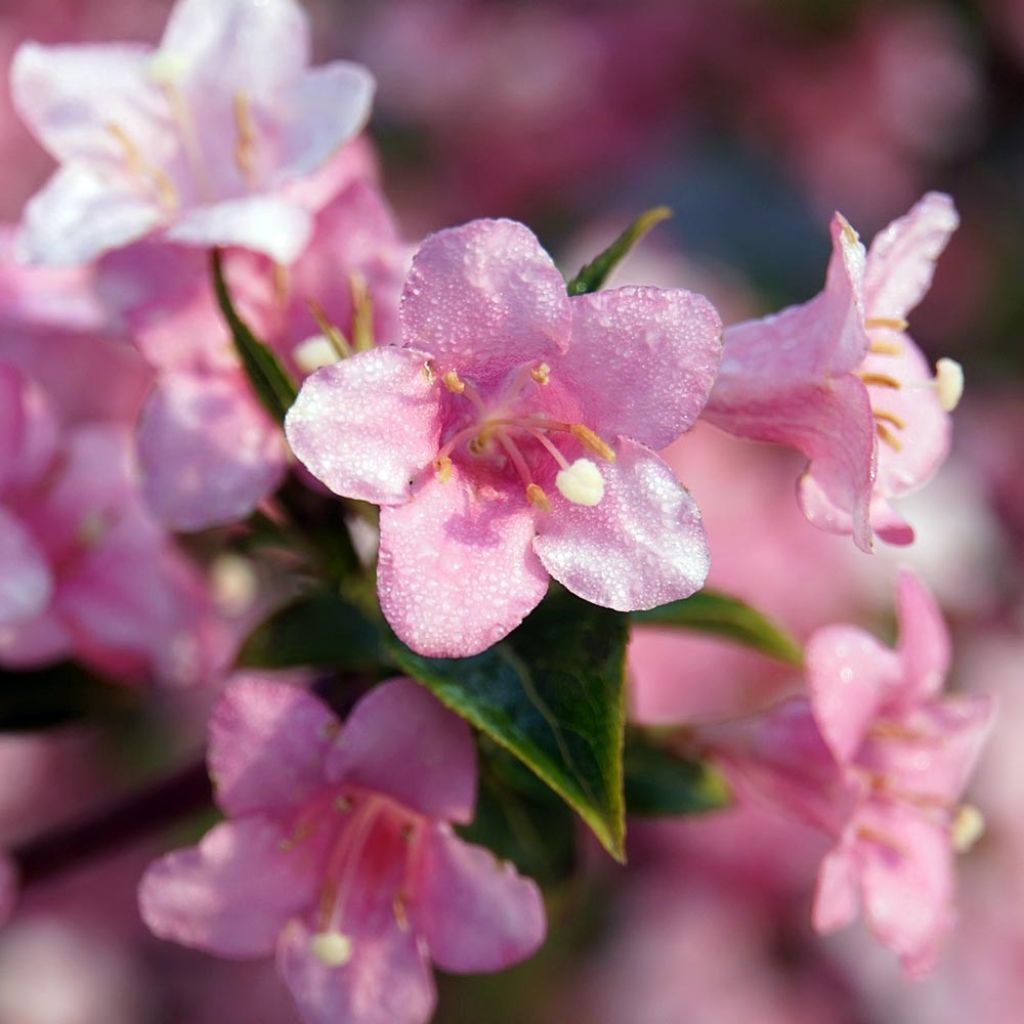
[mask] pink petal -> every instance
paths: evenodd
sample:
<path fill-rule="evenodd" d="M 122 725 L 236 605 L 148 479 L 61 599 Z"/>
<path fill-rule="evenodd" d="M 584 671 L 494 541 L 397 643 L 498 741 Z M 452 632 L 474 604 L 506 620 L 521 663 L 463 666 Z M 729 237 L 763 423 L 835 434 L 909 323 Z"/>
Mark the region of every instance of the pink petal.
<path fill-rule="evenodd" d="M 139 904 L 143 920 L 157 936 L 228 957 L 239 958 L 263 957 L 271 953 L 287 920 L 314 903 L 321 880 L 309 858 L 309 847 L 301 843 L 286 849 L 282 846 L 283 834 L 278 826 L 256 816 L 216 825 L 197 846 L 169 853 L 151 865 L 140 883 Z"/>
<path fill-rule="evenodd" d="M 25 668 L 50 664 L 71 657 L 76 653 L 73 638 L 52 606 L 40 615 L 15 627 L 0 630 L 0 664 L 12 668 Z"/>
<path fill-rule="evenodd" d="M 444 970 L 459 973 L 496 971 L 530 957 L 544 941 L 547 927 L 542 896 L 534 881 L 520 876 L 509 862 L 500 863 L 489 850 L 460 841 L 447 826 L 433 828 L 424 845 L 419 882 L 416 891 L 417 923 L 428 944 L 431 959 Z"/>
<path fill-rule="evenodd" d="M 509 220 L 476 220 L 461 227 L 444 230 L 427 238 L 414 259 L 401 304 L 404 344 L 432 353 L 443 371 L 453 368 L 475 380 L 495 380 L 517 364 L 551 358 L 568 348 L 571 315 L 564 279 L 527 227 Z"/>
<path fill-rule="evenodd" d="M 606 490 L 598 506 L 586 507 L 552 496 L 552 511 L 540 517 L 534 547 L 547 571 L 572 592 L 593 603 L 623 611 L 649 608 L 691 595 L 703 585 L 709 566 L 708 545 L 697 506 L 666 464 L 651 451 L 622 437 L 616 447 L 617 460 L 600 466 Z"/>
<path fill-rule="evenodd" d="M 297 457 L 314 475 L 339 495 L 383 504 L 396 504 L 409 500 L 410 484 L 436 457 L 441 426 L 440 390 L 425 370 L 426 356 L 418 351 L 380 348 L 363 352 L 313 373 L 304 383 L 298 398 L 286 418 L 285 429 L 288 441 Z"/>
<path fill-rule="evenodd" d="M 339 728 L 339 721 L 324 703 L 297 686 L 243 677 L 229 684 L 212 711 L 208 727 L 208 762 L 219 805 L 233 817 L 257 812 L 284 813 L 300 805 L 325 786 L 325 760 Z"/>
<path fill-rule="evenodd" d="M 535 530 L 535 512 L 518 487 L 475 480 L 455 463 L 452 478 L 443 484 L 431 475 L 406 505 L 381 508 L 380 522 L 381 538 L 378 572 L 378 593 L 383 613 L 399 637 L 416 652 L 433 657 L 463 657 L 481 652 L 508 634 L 540 601 L 547 591 L 548 577 L 531 545 Z"/>
<path fill-rule="evenodd" d="M 236 521 L 249 515 L 260 501 L 277 488 L 286 470 L 284 442 L 279 430 L 250 391 L 240 374 L 209 374 L 169 373 L 162 375 L 144 407 L 138 427 L 138 453 L 142 471 L 142 488 L 146 502 L 160 520 L 173 529 L 188 531 Z"/>
<path fill-rule="evenodd" d="M 816 932 L 826 934 L 840 929 L 855 921 L 859 905 L 856 873 L 849 849 L 842 843 L 827 855 L 820 866 L 812 913 L 812 922 Z"/>
<path fill-rule="evenodd" d="M 0 491 L 15 472 L 22 449 L 26 425 L 23 398 L 24 381 L 21 374 L 11 366 L 0 364 Z"/>
<path fill-rule="evenodd" d="M 572 298 L 572 336 L 569 351 L 554 364 L 556 380 L 564 377 L 581 404 L 581 419 L 601 434 L 626 436 L 657 450 L 664 447 L 693 425 L 708 399 L 721 360 L 723 327 L 716 311 L 704 297 L 681 290 L 627 287 Z"/>
<path fill-rule="evenodd" d="M 354 707 L 329 753 L 325 769 L 331 781 L 353 783 L 388 795 L 428 817 L 467 824 L 472 818 L 476 795 L 476 751 L 469 726 L 449 710 L 420 685 L 408 679 L 395 679 L 377 686 Z"/>
<path fill-rule="evenodd" d="M 817 631 L 809 640 L 806 650 L 807 681 L 815 719 L 827 743 L 840 764 L 847 764 L 853 759 L 864 740 L 870 723 L 900 681 L 901 669 L 898 657 L 863 630 L 847 626 L 831 626 Z"/>
<path fill-rule="evenodd" d="M 58 169 L 43 188 L 29 201 L 23 212 L 21 231 L 17 243 L 18 257 L 27 261 L 67 266 L 86 264 L 105 252 L 144 237 L 161 224 L 162 216 L 156 204 L 138 196 L 126 187 L 119 188 L 80 166 L 69 164 Z"/>
<path fill-rule="evenodd" d="M 32 536 L 16 517 L 0 505 L 0 624 L 0 628 L 18 625 L 32 619 L 44 611 L 52 598 L 53 582 L 48 561 L 44 552 L 40 550 Z"/>
<path fill-rule="evenodd" d="M 17 866 L 11 858 L 4 854 L 0 853 L 0 929 L 9 920 L 13 913 L 18 899 L 19 876 Z"/>
<path fill-rule="evenodd" d="M 899 641 L 898 652 L 903 664 L 904 676 L 903 697 L 909 701 L 920 700 L 940 693 L 950 666 L 951 652 L 950 636 L 941 612 L 933 596 L 924 585 L 911 571 L 905 569 L 900 572 L 897 587 L 897 614 L 899 625 Z"/>
<path fill-rule="evenodd" d="M 428 1024 L 437 998 L 424 946 L 417 936 L 394 925 L 375 934 L 354 936 L 352 958 L 341 967 L 329 967 L 310 952 L 311 931 L 304 922 L 291 921 L 281 937 L 277 955 L 278 969 L 291 992 L 306 1024 Z"/>
<path fill-rule="evenodd" d="M 167 230 L 165 236 L 169 241 L 205 247 L 234 246 L 261 252 L 282 265 L 292 263 L 306 246 L 312 234 L 313 224 L 311 214 L 297 205 L 272 196 L 254 195 L 240 198 L 229 199 L 185 211 Z"/>
<path fill-rule="evenodd" d="M 960 221 L 950 196 L 935 192 L 927 194 L 904 216 L 894 221 L 874 238 L 869 249 L 864 279 L 865 304 L 868 317 L 903 318 L 919 304 L 931 285 L 936 261 Z"/>

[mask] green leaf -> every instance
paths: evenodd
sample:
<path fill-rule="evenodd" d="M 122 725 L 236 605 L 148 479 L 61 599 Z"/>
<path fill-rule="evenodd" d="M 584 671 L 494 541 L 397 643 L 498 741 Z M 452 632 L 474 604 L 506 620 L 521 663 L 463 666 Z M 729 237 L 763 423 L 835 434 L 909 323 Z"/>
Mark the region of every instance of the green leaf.
<path fill-rule="evenodd" d="M 625 791 L 628 814 L 643 816 L 664 816 L 700 813 L 723 808 L 731 802 L 729 788 L 723 776 L 707 763 L 681 756 L 648 738 L 639 730 L 630 730 L 627 736 L 625 755 Z"/>
<path fill-rule="evenodd" d="M 788 632 L 757 610 L 739 599 L 719 592 L 704 590 L 688 598 L 648 610 L 630 613 L 633 622 L 642 625 L 677 627 L 725 637 L 760 651 L 765 654 L 799 666 L 804 662 L 801 646 Z"/>
<path fill-rule="evenodd" d="M 319 591 L 301 598 L 277 612 L 259 626 L 247 639 L 238 658 L 238 664 L 243 667 L 280 668 L 301 667 L 331 668 L 354 672 L 376 672 L 389 662 L 382 625 L 355 603 L 336 593 Z"/>
<path fill-rule="evenodd" d="M 600 289 L 618 264 L 622 261 L 640 239 L 657 224 L 672 216 L 669 207 L 659 206 L 648 210 L 642 214 L 607 248 L 592 261 L 586 264 L 568 283 L 568 293 L 572 296 L 590 293 Z"/>
<path fill-rule="evenodd" d="M 221 252 L 215 249 L 210 260 L 216 297 L 221 311 L 230 329 L 235 348 L 238 353 L 247 376 L 258 398 L 276 421 L 283 423 L 285 415 L 297 397 L 297 386 L 270 348 L 256 336 L 236 310 L 224 277 Z"/>
<path fill-rule="evenodd" d="M 465 659 L 429 659 L 416 654 L 395 640 L 391 648 L 399 666 L 430 689 L 441 701 L 515 756 L 575 809 L 613 856 L 621 860 L 624 855 L 624 813 L 622 759 L 624 723 L 624 659 L 627 634 L 625 616 L 586 603 L 557 588 L 511 636 L 481 654 Z"/>

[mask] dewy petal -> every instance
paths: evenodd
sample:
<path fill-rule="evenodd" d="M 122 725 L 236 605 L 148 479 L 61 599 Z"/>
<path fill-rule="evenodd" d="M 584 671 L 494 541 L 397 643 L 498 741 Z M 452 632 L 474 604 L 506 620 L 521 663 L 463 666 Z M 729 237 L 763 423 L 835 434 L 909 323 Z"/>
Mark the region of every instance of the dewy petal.
<path fill-rule="evenodd" d="M 246 197 L 225 200 L 186 211 L 167 229 L 166 238 L 171 241 L 206 247 L 235 246 L 261 252 L 280 264 L 290 264 L 298 257 L 310 239 L 313 228 L 312 214 L 296 205 L 272 196 L 254 195 Z"/>
<path fill-rule="evenodd" d="M 238 816 L 256 812 L 284 813 L 300 805 L 325 784 L 325 761 L 339 728 L 339 721 L 324 703 L 300 688 L 282 683 L 244 677 L 228 685 L 212 712 L 208 727 L 209 736 L 208 761 L 219 805 L 230 815 Z"/>
<path fill-rule="evenodd" d="M 243 519 L 279 484 L 286 470 L 286 451 L 280 432 L 237 373 L 213 375 L 169 373 L 162 375 L 150 395 L 140 417 L 137 439 L 143 495 L 155 515 L 174 530 L 191 531 Z"/>
<path fill-rule="evenodd" d="M 518 487 L 498 478 L 493 485 L 464 475 L 456 462 L 451 478 L 443 483 L 431 475 L 407 504 L 380 509 L 381 542 L 378 570 L 378 592 L 383 613 L 399 637 L 416 652 L 433 657 L 463 657 L 481 652 L 508 634 L 540 602 L 547 590 L 548 577 L 532 547 L 536 514 Z"/>
<path fill-rule="evenodd" d="M 49 604 L 53 591 L 53 581 L 46 556 L 37 546 L 31 535 L 13 514 L 0 506 L 0 624 L 0 628 L 19 625 L 39 615 Z"/>
<path fill-rule="evenodd" d="M 649 608 L 691 595 L 703 585 L 709 568 L 709 551 L 700 513 L 695 503 L 664 462 L 651 451 L 627 439 L 619 439 L 615 461 L 600 465 L 606 491 L 599 505 L 586 507 L 555 499 L 551 511 L 540 518 L 534 547 L 547 571 L 572 592 L 593 603 L 621 611 Z"/>
<path fill-rule="evenodd" d="M 460 227 L 444 230 L 428 237 L 414 257 L 401 305 L 404 344 L 432 353 L 443 372 L 453 368 L 475 380 L 495 380 L 517 364 L 548 359 L 567 349 L 570 331 L 570 307 L 563 278 L 532 232 L 522 224 L 507 220 L 477 220 Z"/>
<path fill-rule="evenodd" d="M 901 319 L 917 306 L 931 285 L 936 261 L 960 222 L 951 198 L 943 193 L 927 193 L 905 216 L 894 221 L 874 238 L 869 249 L 864 277 L 864 289 L 866 312 L 869 317 Z"/>
<path fill-rule="evenodd" d="M 815 931 L 825 934 L 841 929 L 855 920 L 859 905 L 856 871 L 848 845 L 843 840 L 838 846 L 827 854 L 819 869 L 812 913 L 812 921 Z"/>
<path fill-rule="evenodd" d="M 312 904 L 322 879 L 311 860 L 308 844 L 300 843 L 286 849 L 280 827 L 257 816 L 216 825 L 197 846 L 172 852 L 151 865 L 140 883 L 139 902 L 142 919 L 157 936 L 227 957 L 254 958 L 272 954 L 279 935 L 289 919 Z"/>
<path fill-rule="evenodd" d="M 905 569 L 900 572 L 897 587 L 897 614 L 899 625 L 899 641 L 898 652 L 903 665 L 904 677 L 900 697 L 911 702 L 937 695 L 941 691 L 950 666 L 951 648 L 948 630 L 938 605 L 931 593 L 911 571 Z"/>
<path fill-rule="evenodd" d="M 417 924 L 428 944 L 432 960 L 444 970 L 459 973 L 496 971 L 531 956 L 545 939 L 546 925 L 543 898 L 534 881 L 520 876 L 509 862 L 500 863 L 488 849 L 461 841 L 447 826 L 435 826 L 425 840 L 416 894 Z"/>
<path fill-rule="evenodd" d="M 665 290 L 647 287 L 628 287 L 571 298 L 572 334 L 569 351 L 554 364 L 556 379 L 566 378 L 566 387 L 572 390 L 581 406 L 580 419 L 605 436 L 627 436 L 651 448 L 662 449 L 695 423 L 709 396 L 722 357 L 721 321 L 713 306 L 701 296 L 681 290 Z"/>
<path fill-rule="evenodd" d="M 277 953 L 278 969 L 299 1007 L 305 1024 L 427 1024 L 432 1015 L 436 999 L 433 980 L 423 945 L 414 932 L 400 929 L 395 925 L 377 934 L 354 936 L 351 959 L 339 968 L 323 964 L 310 950 L 311 931 L 303 921 L 293 920 L 282 934 Z"/>
<path fill-rule="evenodd" d="M 848 626 L 830 626 L 816 632 L 809 640 L 806 650 L 807 679 L 813 713 L 824 738 L 840 764 L 848 764 L 855 757 L 876 714 L 900 684 L 901 668 L 898 657 L 863 630 Z"/>
<path fill-rule="evenodd" d="M 381 504 L 393 504 L 408 501 L 411 483 L 436 457 L 441 426 L 440 390 L 425 367 L 428 356 L 421 352 L 386 347 L 369 350 L 317 371 L 304 382 L 298 398 L 286 417 L 285 430 L 290 446 L 301 462 L 336 494 Z"/>
<path fill-rule="evenodd" d="M 119 189 L 102 180 L 91 171 L 75 164 L 68 164 L 57 170 L 47 183 L 26 205 L 16 246 L 19 257 L 27 261 L 69 266 L 85 264 L 107 251 L 140 239 L 160 226 L 164 217 L 156 204 L 126 188 Z"/>
<path fill-rule="evenodd" d="M 399 678 L 379 685 L 355 705 L 329 753 L 325 770 L 331 781 L 352 783 L 386 794 L 427 816 L 466 824 L 472 819 L 476 793 L 476 753 L 469 725 L 446 708 L 423 687 L 409 679 Z"/>

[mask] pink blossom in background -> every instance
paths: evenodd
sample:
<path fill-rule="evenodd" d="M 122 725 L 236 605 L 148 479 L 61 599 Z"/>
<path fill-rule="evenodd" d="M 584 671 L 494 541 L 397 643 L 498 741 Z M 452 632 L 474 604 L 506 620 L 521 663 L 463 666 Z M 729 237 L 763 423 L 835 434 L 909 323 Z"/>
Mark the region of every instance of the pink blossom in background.
<path fill-rule="evenodd" d="M 483 849 L 457 840 L 449 823 L 465 823 L 472 817 L 476 786 L 475 753 L 470 728 L 411 680 L 395 680 L 377 687 L 356 706 L 342 727 L 323 703 L 294 687 L 242 679 L 230 686 L 211 717 L 209 763 L 220 804 L 231 819 L 210 831 L 198 847 L 171 853 L 150 867 L 140 887 L 140 905 L 144 920 L 158 935 L 235 959 L 277 955 L 278 968 L 308 1022 L 349 1021 L 355 1024 L 421 1024 L 429 1019 L 435 999 L 428 961 L 455 972 L 494 971 L 531 954 L 545 937 L 544 911 L 538 889 Z"/>
<path fill-rule="evenodd" d="M 719 357 L 719 318 L 705 299 L 680 290 L 621 289 L 568 299 L 561 274 L 527 228 L 510 221 L 478 221 L 431 236 L 415 256 L 401 305 L 403 347 L 361 353 L 311 376 L 285 422 L 288 439 L 299 460 L 336 493 L 382 504 L 378 591 L 385 616 L 405 642 L 425 655 L 467 655 L 481 651 L 509 632 L 544 597 L 549 573 L 581 597 L 619 610 L 653 606 L 699 589 L 707 572 L 707 553 L 698 510 L 651 448 L 663 447 L 694 423 L 710 389 Z"/>
<path fill-rule="evenodd" d="M 931 283 L 935 262 L 958 221 L 950 198 L 932 192 L 875 238 L 867 253 L 849 224 L 837 214 L 831 226 L 833 249 L 824 290 L 812 300 L 772 316 L 728 328 L 722 370 L 705 413 L 713 423 L 740 436 L 786 444 L 806 454 L 811 464 L 799 487 L 802 507 L 811 522 L 831 532 L 852 534 L 859 548 L 870 552 L 875 534 L 889 543 L 910 544 L 914 533 L 890 501 L 919 488 L 929 479 L 948 453 L 950 426 L 947 410 L 957 403 L 962 382 L 955 364 L 939 364 L 934 381 L 927 363 L 907 333 L 906 315 L 918 304 Z"/>
<path fill-rule="evenodd" d="M 336 149 L 359 133 L 367 119 L 373 91 L 373 78 L 361 66 L 341 61 L 310 70 L 310 36 L 307 18 L 295 0 L 178 0 L 158 48 L 129 44 L 44 46 L 26 42 L 19 50 L 12 69 L 12 87 L 16 108 L 61 167 L 26 207 L 21 245 L 27 259 L 58 264 L 86 263 L 105 252 L 158 232 L 168 240 L 199 246 L 239 245 L 290 263 L 307 243 L 312 230 L 311 213 L 296 185 L 319 170 Z"/>

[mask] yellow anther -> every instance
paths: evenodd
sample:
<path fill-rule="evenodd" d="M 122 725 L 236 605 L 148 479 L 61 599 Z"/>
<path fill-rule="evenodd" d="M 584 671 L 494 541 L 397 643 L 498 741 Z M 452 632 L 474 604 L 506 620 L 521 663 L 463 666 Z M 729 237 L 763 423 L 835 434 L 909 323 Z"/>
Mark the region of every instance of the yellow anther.
<path fill-rule="evenodd" d="M 309 951 L 326 966 L 332 968 L 344 966 L 351 959 L 353 951 L 353 942 L 348 936 L 338 931 L 323 931 L 312 935 L 309 944 Z"/>
<path fill-rule="evenodd" d="M 444 383 L 451 392 L 458 394 L 462 394 L 465 390 L 466 385 L 461 379 L 455 369 L 447 371 L 443 374 L 442 379 Z"/>
<path fill-rule="evenodd" d="M 902 442 L 883 423 L 876 423 L 876 432 L 879 438 L 888 445 L 895 451 L 899 452 L 902 448 Z"/>
<path fill-rule="evenodd" d="M 285 264 L 275 263 L 272 271 L 275 301 L 278 306 L 283 309 L 288 303 L 291 292 L 291 277 L 289 269 Z"/>
<path fill-rule="evenodd" d="M 545 512 L 550 511 L 551 507 L 550 501 L 545 491 L 537 483 L 531 483 L 526 488 L 526 495 L 531 504 Z"/>
<path fill-rule="evenodd" d="M 435 460 L 434 466 L 436 478 L 442 483 L 446 483 L 451 480 L 453 473 L 452 459 L 447 455 L 443 455 Z"/>
<path fill-rule="evenodd" d="M 905 319 L 901 318 L 873 317 L 865 320 L 863 325 L 868 329 L 889 329 L 902 332 L 908 328 L 909 324 Z"/>
<path fill-rule="evenodd" d="M 530 370 L 530 374 L 533 380 L 538 384 L 545 387 L 549 382 L 550 378 L 550 367 L 545 363 L 540 363 L 539 365 Z"/>
<path fill-rule="evenodd" d="M 255 156 L 257 141 L 257 131 L 249 99 L 246 93 L 239 91 L 234 96 L 233 110 L 237 134 L 234 156 L 236 165 L 247 182 L 252 186 L 255 170 Z"/>
<path fill-rule="evenodd" d="M 571 434 L 575 437 L 588 449 L 601 458 L 610 461 L 615 460 L 615 451 L 591 429 L 582 424 L 571 424 L 570 429 Z"/>
<path fill-rule="evenodd" d="M 352 272 L 349 278 L 350 292 L 353 308 L 351 329 L 353 345 L 356 351 L 365 351 L 374 347 L 375 343 L 373 324 L 373 307 L 372 298 L 365 278 L 360 272 Z"/>
<path fill-rule="evenodd" d="M 869 345 L 869 351 L 874 354 L 893 355 L 899 355 L 902 351 L 902 347 L 900 343 L 892 340 L 878 339 L 873 339 Z"/>
<path fill-rule="evenodd" d="M 947 412 L 952 412 L 958 404 L 963 393 L 964 387 L 964 375 L 962 366 L 957 361 L 947 358 L 941 358 L 936 364 L 936 374 L 935 383 L 941 406 Z"/>
<path fill-rule="evenodd" d="M 845 239 L 849 244 L 854 245 L 859 242 L 859 236 L 843 215 L 837 213 L 837 217 L 840 223 L 842 232 Z"/>
<path fill-rule="evenodd" d="M 953 846 L 957 853 L 966 853 L 981 839 L 985 830 L 985 823 L 983 815 L 974 805 L 964 804 L 958 807 L 952 825 L 951 835 Z"/>
<path fill-rule="evenodd" d="M 890 424 L 898 429 L 904 429 L 906 426 L 906 421 L 901 417 L 891 412 L 880 410 L 873 410 L 873 415 L 876 420 L 883 421 Z"/>
<path fill-rule="evenodd" d="M 895 389 L 900 389 L 902 385 L 898 379 L 888 374 L 871 372 L 860 372 L 858 375 L 866 385 L 884 387 Z"/>
<path fill-rule="evenodd" d="M 161 169 L 150 165 L 144 160 L 140 151 L 125 129 L 115 122 L 109 122 L 106 126 L 108 131 L 121 147 L 123 156 L 129 172 L 148 181 L 156 190 L 158 202 L 165 207 L 175 207 L 178 202 L 177 190 L 168 175 Z"/>
<path fill-rule="evenodd" d="M 393 914 L 400 931 L 404 932 L 408 932 L 409 928 L 409 924 L 407 912 L 406 899 L 402 893 L 397 893 L 393 900 Z"/>

